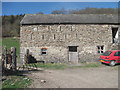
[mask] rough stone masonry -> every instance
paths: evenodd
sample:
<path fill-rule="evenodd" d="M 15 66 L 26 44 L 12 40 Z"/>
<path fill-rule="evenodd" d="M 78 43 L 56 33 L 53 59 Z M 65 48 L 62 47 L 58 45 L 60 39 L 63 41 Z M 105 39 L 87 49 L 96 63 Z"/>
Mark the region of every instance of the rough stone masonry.
<path fill-rule="evenodd" d="M 56 62 L 62 63 L 66 63 L 70 62 L 72 63 L 85 62 L 89 62 L 96 61 L 99 59 L 99 55 L 107 50 L 111 50 L 113 45 L 118 45 L 119 41 L 119 34 L 118 19 L 117 15 L 110 15 L 112 14 L 106 15 L 100 15 L 96 14 L 84 15 L 50 15 L 33 14 L 29 14 L 24 16 L 23 20 L 21 21 L 20 40 L 21 48 L 20 46 L 20 51 L 21 59 L 24 64 L 24 59 L 27 49 L 31 53 L 34 58 L 38 61 L 53 62 L 58 63 Z"/>

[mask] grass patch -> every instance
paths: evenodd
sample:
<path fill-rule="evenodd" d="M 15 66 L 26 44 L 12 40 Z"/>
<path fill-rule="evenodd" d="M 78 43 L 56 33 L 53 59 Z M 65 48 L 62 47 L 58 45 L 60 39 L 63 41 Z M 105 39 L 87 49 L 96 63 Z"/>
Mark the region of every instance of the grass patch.
<path fill-rule="evenodd" d="M 7 48 L 8 49 L 12 48 L 10 47 L 15 47 L 17 49 L 16 53 L 17 51 L 17 55 L 19 58 L 20 51 L 20 47 L 19 38 L 16 38 L 11 37 L 7 38 L 3 38 L 2 41 L 2 46 Z"/>
<path fill-rule="evenodd" d="M 0 46 L 2 46 L 2 39 L 0 37 Z"/>
<path fill-rule="evenodd" d="M 2 86 L 2 88 L 25 88 L 31 84 L 32 80 L 25 76 L 10 76 L 6 79 L 8 80 L 3 81 Z"/>
<path fill-rule="evenodd" d="M 87 64 L 84 66 L 82 67 L 88 67 L 86 68 L 93 67 L 97 67 L 102 66 L 100 64 L 96 63 L 89 63 L 91 64 Z"/>
<path fill-rule="evenodd" d="M 85 64 L 77 66 L 73 66 L 69 68 L 93 68 L 100 67 L 102 65 L 98 63 L 89 63 L 87 64 L 86 62 Z"/>
<path fill-rule="evenodd" d="M 101 64 L 97 63 L 91 63 L 87 64 L 75 65 L 71 65 L 73 66 L 66 64 L 61 64 L 57 63 L 53 64 L 49 63 L 44 64 L 38 63 L 36 64 L 35 65 L 39 68 L 52 69 L 63 69 L 72 68 L 70 69 L 75 68 L 93 68 L 101 66 Z"/>
<path fill-rule="evenodd" d="M 35 65 L 39 68 L 52 69 L 63 69 L 67 68 L 67 65 L 65 64 L 55 64 L 57 63 L 53 64 L 49 63 L 45 64 L 38 63 Z"/>

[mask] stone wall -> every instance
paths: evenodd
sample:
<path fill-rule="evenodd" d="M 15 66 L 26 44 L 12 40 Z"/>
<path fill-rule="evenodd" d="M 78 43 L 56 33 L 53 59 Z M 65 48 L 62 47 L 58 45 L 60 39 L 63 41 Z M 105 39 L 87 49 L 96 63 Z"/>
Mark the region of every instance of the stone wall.
<path fill-rule="evenodd" d="M 20 39 L 21 47 L 21 58 L 24 59 L 24 56 L 26 49 L 29 49 L 33 56 L 38 60 L 45 60 L 46 62 L 50 61 L 63 62 L 68 62 L 68 46 L 78 46 L 79 60 L 81 62 L 92 61 L 96 61 L 99 57 L 98 50 L 97 46 L 102 45 L 104 45 L 104 51 L 108 50 L 109 49 L 108 47 L 112 42 L 112 32 L 111 27 L 115 26 L 113 25 L 109 25 L 85 24 L 69 24 L 59 25 L 55 24 L 57 25 L 25 25 L 21 26 L 21 30 L 20 35 L 21 35 Z M 45 55 L 41 55 L 41 48 L 47 48 L 47 54 Z"/>

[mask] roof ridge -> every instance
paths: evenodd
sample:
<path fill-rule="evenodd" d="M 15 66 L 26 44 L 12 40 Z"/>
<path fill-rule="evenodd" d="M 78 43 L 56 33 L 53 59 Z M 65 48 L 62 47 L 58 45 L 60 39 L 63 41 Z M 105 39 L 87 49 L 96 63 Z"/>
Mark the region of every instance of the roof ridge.
<path fill-rule="evenodd" d="M 50 23 L 80 23 L 78 24 L 85 23 L 118 23 L 118 15 L 112 14 L 26 14 L 23 19 L 22 18 L 21 24 L 38 24 L 47 23 L 45 24 Z"/>

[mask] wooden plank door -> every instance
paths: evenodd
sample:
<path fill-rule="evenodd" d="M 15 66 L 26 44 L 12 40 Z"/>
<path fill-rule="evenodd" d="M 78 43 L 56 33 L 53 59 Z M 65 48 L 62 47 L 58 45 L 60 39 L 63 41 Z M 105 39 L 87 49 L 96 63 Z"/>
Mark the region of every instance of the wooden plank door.
<path fill-rule="evenodd" d="M 79 46 L 68 46 L 69 50 L 69 54 L 68 52 L 69 56 L 69 62 L 74 63 L 78 63 L 78 56 L 77 47 Z"/>

